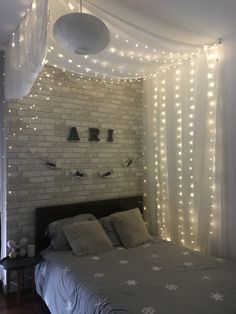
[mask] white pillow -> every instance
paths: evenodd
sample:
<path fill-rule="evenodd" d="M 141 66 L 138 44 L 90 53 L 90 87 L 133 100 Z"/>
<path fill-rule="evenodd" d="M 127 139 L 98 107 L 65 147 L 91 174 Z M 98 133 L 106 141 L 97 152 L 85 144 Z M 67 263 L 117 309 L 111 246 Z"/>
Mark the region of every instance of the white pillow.
<path fill-rule="evenodd" d="M 135 247 L 136 246 L 144 243 L 148 241 L 152 240 L 152 238 L 147 229 L 145 225 L 139 209 L 135 208 L 130 210 L 122 212 L 118 212 L 114 214 L 111 215 L 112 222 L 124 247 L 127 248 Z"/>
<path fill-rule="evenodd" d="M 112 243 L 105 231 L 102 227 L 98 220 L 92 221 L 87 221 L 75 223 L 71 225 L 63 227 L 64 233 L 72 249 L 73 253 L 77 256 L 79 256 L 95 254 L 110 250 L 113 248 Z"/>

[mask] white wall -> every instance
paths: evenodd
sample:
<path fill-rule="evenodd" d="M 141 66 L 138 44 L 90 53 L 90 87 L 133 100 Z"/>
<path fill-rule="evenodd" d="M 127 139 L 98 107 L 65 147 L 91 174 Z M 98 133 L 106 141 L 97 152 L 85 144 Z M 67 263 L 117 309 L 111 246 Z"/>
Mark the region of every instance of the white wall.
<path fill-rule="evenodd" d="M 222 76 L 222 103 L 223 125 L 224 133 L 223 146 L 224 156 L 225 182 L 223 189 L 227 214 L 225 225 L 227 229 L 228 243 L 228 248 L 229 255 L 232 259 L 236 260 L 236 210 L 236 39 L 232 40 L 228 40 L 223 43 Z"/>

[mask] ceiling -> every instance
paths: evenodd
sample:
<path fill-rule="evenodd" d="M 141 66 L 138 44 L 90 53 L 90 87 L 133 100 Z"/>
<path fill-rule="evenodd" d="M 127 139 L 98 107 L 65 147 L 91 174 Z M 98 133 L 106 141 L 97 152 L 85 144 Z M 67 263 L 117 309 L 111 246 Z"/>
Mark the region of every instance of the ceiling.
<path fill-rule="evenodd" d="M 83 74 L 90 74 L 105 75 L 117 77 L 138 77 L 146 75 L 152 71 L 156 71 L 158 67 L 171 63 L 175 64 L 179 58 L 180 53 L 184 59 L 204 46 L 214 44 L 219 39 L 225 39 L 236 36 L 236 0 L 134 0 L 83 0 L 83 11 L 98 16 L 107 24 L 111 35 L 111 41 L 108 47 L 102 52 L 92 56 L 83 56 L 64 50 L 55 42 L 52 31 L 55 21 L 63 14 L 79 11 L 79 0 L 49 0 L 50 6 L 49 49 L 47 57 L 49 64 Z M 0 0 L 0 43 L 6 43 L 24 15 L 33 0 Z"/>
<path fill-rule="evenodd" d="M 192 42 L 203 44 L 202 40 L 208 40 L 220 38 L 228 38 L 228 37 L 236 34 L 236 20 L 235 16 L 236 12 L 236 0 L 145 0 L 147 1 L 139 0 L 120 0 L 116 2 L 118 6 L 126 5 L 133 6 L 133 11 L 135 12 L 139 11 L 148 20 L 153 19 L 157 20 L 160 19 L 165 20 L 166 24 L 170 23 L 170 24 L 166 31 L 169 31 L 169 35 L 176 36 L 177 32 L 183 40 L 189 40 Z M 108 5 L 109 0 L 100 0 L 101 5 Z M 196 35 L 191 38 L 187 35 L 189 31 L 191 37 L 191 32 Z M 90 1 L 95 2 L 95 0 Z"/>

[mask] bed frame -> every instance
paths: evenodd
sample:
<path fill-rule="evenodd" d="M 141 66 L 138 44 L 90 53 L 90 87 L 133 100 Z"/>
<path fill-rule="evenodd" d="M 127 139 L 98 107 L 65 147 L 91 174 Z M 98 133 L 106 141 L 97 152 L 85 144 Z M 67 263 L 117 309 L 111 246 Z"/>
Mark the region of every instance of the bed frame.
<path fill-rule="evenodd" d="M 143 203 L 142 196 L 133 196 L 129 197 L 114 199 L 110 199 L 94 201 L 72 204 L 66 204 L 46 207 L 42 207 L 36 208 L 35 215 L 35 237 L 36 253 L 48 247 L 49 243 L 49 239 L 44 236 L 47 225 L 53 221 L 67 217 L 71 217 L 80 214 L 88 213 L 92 213 L 95 217 L 100 218 L 111 214 L 118 211 L 123 211 L 138 207 L 143 214 Z"/>

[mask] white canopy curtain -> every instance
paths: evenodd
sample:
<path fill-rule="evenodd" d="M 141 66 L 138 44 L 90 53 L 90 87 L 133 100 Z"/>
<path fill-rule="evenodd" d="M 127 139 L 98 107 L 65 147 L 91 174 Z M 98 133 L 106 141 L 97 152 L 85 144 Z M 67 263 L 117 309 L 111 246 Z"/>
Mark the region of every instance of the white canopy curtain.
<path fill-rule="evenodd" d="M 50 6 L 50 18 L 47 63 L 51 65 L 84 75 L 91 75 L 106 79 L 132 79 L 146 76 L 156 72 L 161 67 L 171 65 L 180 61 L 194 53 L 198 53 L 202 47 L 200 44 L 191 44 L 186 40 L 175 40 L 180 38 L 180 32 L 175 31 L 177 28 L 173 26 L 171 22 L 165 20 L 158 15 L 152 16 L 148 15 L 140 8 L 136 7 L 136 1 L 132 0 L 131 2 L 110 0 L 97 1 L 83 0 L 83 12 L 91 14 L 102 19 L 109 29 L 110 35 L 110 43 L 106 49 L 94 55 L 83 56 L 76 54 L 72 51 L 64 49 L 56 42 L 53 36 L 53 25 L 60 16 L 64 14 L 79 11 L 79 4 L 78 0 L 49 0 Z M 187 38 L 186 31 L 182 37 Z M 173 33 L 178 34 L 174 39 Z M 197 34 L 191 32 L 192 37 Z M 168 36 L 172 33 L 172 37 Z"/>
<path fill-rule="evenodd" d="M 39 73 L 43 68 L 47 50 L 47 37 L 48 15 L 48 0 L 33 0 L 31 10 L 30 8 L 22 20 L 18 28 L 7 45 L 5 52 L 6 57 L 5 64 L 5 70 L 6 74 L 5 81 L 5 96 L 6 100 L 16 99 L 25 96 L 30 90 Z"/>
<path fill-rule="evenodd" d="M 222 130 L 221 125 L 220 103 L 218 95 L 219 58 L 218 53 L 219 47 L 213 47 L 197 58 L 188 61 L 172 70 L 159 75 L 155 78 L 147 79 L 145 83 L 145 108 L 144 117 L 145 121 L 144 146 L 144 167 L 146 175 L 144 179 L 144 188 L 146 208 L 150 231 L 164 239 L 198 250 L 215 254 L 226 254 L 223 240 L 226 241 L 224 234 L 222 217 L 224 217 L 221 195 L 222 164 L 221 159 L 222 150 L 221 143 Z"/>
<path fill-rule="evenodd" d="M 121 78 L 135 79 L 155 73 L 162 67 L 172 66 L 201 51 L 201 45 L 195 43 L 188 43 L 189 38 L 199 38 L 196 33 L 184 30 L 181 26 L 179 32 L 175 24 L 156 15 L 152 16 L 143 13 L 142 7 L 138 9 L 135 2 L 131 3 L 105 0 L 98 3 L 90 0 L 83 1 L 83 11 L 94 15 L 102 19 L 109 28 L 111 40 L 110 44 L 103 52 L 90 56 L 81 56 L 60 47 L 53 37 L 53 25 L 59 17 L 65 14 L 79 11 L 79 0 L 68 1 L 64 0 L 33 0 L 32 6 L 28 11 L 6 47 L 6 75 L 5 96 L 7 100 L 16 99 L 24 96 L 29 92 L 39 72 L 43 69 L 44 63 L 84 75 L 93 75 L 101 78 L 112 79 Z M 182 40 L 175 40 L 181 36 Z"/>

